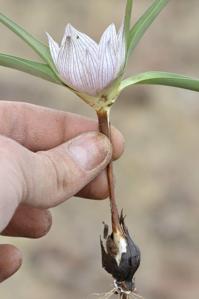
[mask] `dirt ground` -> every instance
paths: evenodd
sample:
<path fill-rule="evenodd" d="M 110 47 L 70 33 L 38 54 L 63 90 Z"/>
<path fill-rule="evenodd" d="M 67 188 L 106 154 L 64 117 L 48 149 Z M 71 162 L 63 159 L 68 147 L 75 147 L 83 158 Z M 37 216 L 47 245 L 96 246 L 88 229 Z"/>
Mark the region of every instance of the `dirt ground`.
<path fill-rule="evenodd" d="M 112 121 L 124 134 L 126 141 L 126 150 L 121 160 L 115 163 L 118 205 L 126 212 L 128 226 L 142 252 L 142 264 L 136 275 L 137 289 L 147 299 L 199 299 L 199 197 L 199 95 L 193 92 L 173 88 L 152 86 L 139 86 L 127 90 L 120 97 L 112 112 Z M 0 299 L 56 299 L 87 299 L 91 293 L 109 291 L 112 286 L 112 280 L 101 267 L 99 236 L 102 231 L 102 220 L 109 221 L 109 209 L 108 200 L 99 202 L 77 198 L 73 198 L 59 207 L 53 209 L 54 222 L 51 232 L 42 240 L 10 239 L 1 238 L 1 242 L 12 242 L 22 250 L 24 257 L 23 267 L 14 277 L 0 285 Z M 160 70 L 177 72 L 199 77 L 199 31 L 198 27 L 199 11 L 199 0 L 172 0 L 147 33 L 133 54 L 127 70 L 127 75 L 149 70 Z M 81 1 L 67 0 L 49 1 L 0 0 L 1 10 L 34 35 L 46 42 L 45 31 L 51 33 L 55 39 L 60 40 L 65 27 L 68 22 L 97 39 L 108 24 L 112 22 L 120 24 L 125 1 L 119 0 L 87 0 Z M 0 68 L 0 99 L 23 101 L 95 117 L 94 113 L 82 102 L 63 88 L 13 70 Z M 38 59 L 33 52 L 12 33 L 1 25 L 0 30 L 1 41 L 0 51 L 23 57 Z M 153 1 L 135 0 L 134 19 Z"/>

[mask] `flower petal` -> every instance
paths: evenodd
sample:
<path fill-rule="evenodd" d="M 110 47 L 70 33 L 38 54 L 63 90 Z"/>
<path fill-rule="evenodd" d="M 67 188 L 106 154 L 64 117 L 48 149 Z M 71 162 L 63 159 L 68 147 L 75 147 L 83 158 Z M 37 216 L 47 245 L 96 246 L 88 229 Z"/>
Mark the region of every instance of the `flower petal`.
<path fill-rule="evenodd" d="M 98 72 L 100 89 L 104 88 L 115 79 L 114 74 L 115 76 L 116 64 L 117 66 L 116 46 L 117 40 L 115 40 L 115 26 L 112 24 L 106 29 L 101 38 L 99 45 L 99 70 Z"/>
<path fill-rule="evenodd" d="M 118 39 L 115 26 L 116 25 L 112 24 L 110 25 L 109 25 L 102 35 L 99 44 L 99 54 L 101 55 L 103 53 L 104 49 L 105 45 L 106 47 L 107 42 L 110 42 L 112 46 L 114 51 L 117 52 L 118 44 Z"/>
<path fill-rule="evenodd" d="M 110 40 L 111 46 L 112 46 L 115 53 L 115 55 L 116 55 L 118 48 L 118 39 L 115 25 L 113 24 L 112 23 L 109 27 L 110 33 L 109 31 L 110 36 Z"/>
<path fill-rule="evenodd" d="M 96 95 L 99 88 L 99 82 L 97 74 L 98 72 L 98 64 L 92 54 L 89 50 L 86 50 L 85 64 L 84 71 L 84 75 L 87 82 L 88 93 L 91 95 Z"/>
<path fill-rule="evenodd" d="M 123 25 L 118 33 L 116 31 L 115 25 L 111 24 L 104 32 L 100 40 L 99 45 L 87 35 L 77 30 L 70 24 L 68 24 L 65 29 L 65 33 L 61 42 L 61 47 L 55 42 L 49 34 L 47 34 L 48 37 L 50 50 L 52 58 L 63 81 L 72 88 L 80 92 L 84 92 L 91 95 L 95 95 L 106 87 L 114 80 L 115 80 L 125 63 L 125 43 L 124 30 Z"/>
<path fill-rule="evenodd" d="M 66 83 L 76 90 L 83 92 L 92 93 L 92 95 L 95 91 L 95 87 L 96 77 L 98 65 L 96 59 L 96 55 L 93 57 L 92 49 L 87 49 L 85 46 L 85 40 L 82 35 L 77 37 L 77 31 L 72 29 L 69 33 L 69 31 L 66 33 L 71 35 L 65 35 L 65 41 L 61 47 L 58 59 L 58 69 L 62 77 Z"/>
<path fill-rule="evenodd" d="M 87 35 L 86 34 L 81 32 L 76 29 L 70 24 L 68 24 L 65 29 L 64 37 L 63 37 L 61 45 L 65 42 L 65 38 L 68 36 L 72 36 L 77 39 L 81 39 L 82 43 L 83 46 L 93 52 L 97 57 L 97 54 L 98 46 L 96 42 Z"/>
<path fill-rule="evenodd" d="M 126 55 L 126 46 L 125 33 L 124 22 L 123 22 L 118 32 L 118 44 L 117 61 L 116 73 L 118 73 L 122 70 L 125 65 Z"/>
<path fill-rule="evenodd" d="M 47 32 L 46 34 L 48 38 L 48 41 L 51 55 L 54 63 L 56 65 L 59 52 L 60 49 L 59 46 Z"/>
<path fill-rule="evenodd" d="M 72 35 L 73 30 L 73 26 L 71 24 L 67 24 L 67 27 L 66 25 L 64 35 L 61 42 L 61 47 L 64 46 L 65 42 L 67 37 L 71 37 Z"/>

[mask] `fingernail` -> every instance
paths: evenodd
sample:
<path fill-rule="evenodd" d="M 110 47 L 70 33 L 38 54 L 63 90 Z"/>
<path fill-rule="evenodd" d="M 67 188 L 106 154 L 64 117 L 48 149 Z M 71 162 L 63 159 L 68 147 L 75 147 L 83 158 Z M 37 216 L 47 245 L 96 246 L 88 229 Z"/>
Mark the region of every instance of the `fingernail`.
<path fill-rule="evenodd" d="M 69 145 L 69 153 L 74 161 L 83 169 L 87 171 L 93 170 L 94 169 L 104 162 L 104 161 L 108 159 L 109 155 L 111 159 L 111 148 L 109 140 L 102 134 L 93 132 L 89 132 L 91 133 L 86 133 L 82 134 L 74 139 L 73 139 Z"/>

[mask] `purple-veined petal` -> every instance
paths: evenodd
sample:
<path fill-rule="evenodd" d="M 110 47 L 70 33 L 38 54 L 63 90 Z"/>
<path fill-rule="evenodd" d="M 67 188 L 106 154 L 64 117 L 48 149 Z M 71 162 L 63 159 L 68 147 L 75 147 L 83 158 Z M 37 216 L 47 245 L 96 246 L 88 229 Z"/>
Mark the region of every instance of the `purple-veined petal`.
<path fill-rule="evenodd" d="M 108 27 L 103 34 L 101 38 L 100 43 L 104 40 L 102 39 L 108 40 L 106 39 L 110 40 L 111 47 L 112 47 L 115 54 L 115 55 L 117 54 L 118 46 L 118 38 L 115 25 L 113 24 L 109 25 Z"/>
<path fill-rule="evenodd" d="M 76 55 L 73 38 L 72 36 L 66 36 L 66 37 L 65 41 L 61 47 L 60 52 L 58 58 L 57 65 L 59 72 L 63 79 L 64 79 L 65 83 L 78 90 L 81 86 L 80 78 L 79 77 L 79 73 L 82 71 L 77 68 L 82 66 L 78 64 L 79 59 L 75 57 L 77 56 Z M 79 50 L 79 55 L 84 55 L 84 50 L 83 48 L 81 53 Z M 76 77 L 75 73 L 77 73 Z"/>
<path fill-rule="evenodd" d="M 125 65 L 126 55 L 126 42 L 125 37 L 124 22 L 123 22 L 118 32 L 118 46 L 117 59 L 116 74 L 120 72 L 124 66 Z"/>
<path fill-rule="evenodd" d="M 117 51 L 118 45 L 118 39 L 115 26 L 116 25 L 112 24 L 110 25 L 109 25 L 102 35 L 99 44 L 99 55 L 101 56 L 108 41 L 112 46 L 114 51 Z"/>
<path fill-rule="evenodd" d="M 92 54 L 89 50 L 86 50 L 86 58 L 84 71 L 84 75 L 86 79 L 87 82 L 88 92 L 91 95 L 95 95 L 97 92 L 99 88 L 99 82 L 97 74 L 98 72 L 98 64 L 94 58 Z"/>
<path fill-rule="evenodd" d="M 99 64 L 98 79 L 99 77 L 99 86 L 101 90 L 111 83 L 114 79 L 116 62 L 116 58 L 110 45 L 110 41 L 108 41 L 101 56 Z"/>
<path fill-rule="evenodd" d="M 70 36 L 66 36 L 65 41 L 61 47 L 58 59 L 58 69 L 62 77 L 66 83 L 76 90 L 89 93 L 94 93 L 96 79 L 97 69 L 97 56 L 92 54 L 92 49 L 87 49 L 85 46 L 85 41 L 82 36 L 83 35 L 77 37 L 76 31 L 72 31 Z"/>
<path fill-rule="evenodd" d="M 68 80 L 67 69 L 68 64 L 71 57 L 71 39 L 72 38 L 68 37 L 63 44 L 60 49 L 57 60 L 57 67 L 60 74 L 62 78 L 66 81 Z"/>
<path fill-rule="evenodd" d="M 117 57 L 115 49 L 116 44 L 115 37 L 115 26 L 112 24 L 106 29 L 101 38 L 99 45 L 99 69 L 98 73 L 100 90 L 104 88 L 112 82 L 115 78 L 115 73 L 117 62 Z"/>
<path fill-rule="evenodd" d="M 95 60 L 91 56 L 88 49 L 85 48 L 84 45 L 83 41 L 80 37 L 78 40 L 74 40 L 73 47 L 73 51 L 74 59 L 73 64 L 74 62 L 73 73 L 73 85 L 77 87 L 77 90 L 90 94 L 92 89 L 92 93 L 93 93 L 94 83 L 95 82 L 96 66 Z"/>
<path fill-rule="evenodd" d="M 48 38 L 48 41 L 50 50 L 51 56 L 55 65 L 56 65 L 59 52 L 60 49 L 59 46 L 47 32 L 46 34 Z"/>
<path fill-rule="evenodd" d="M 65 29 L 64 36 L 61 43 L 61 47 L 54 41 L 50 35 L 48 35 L 49 45 L 52 58 L 63 81 L 72 88 L 80 92 L 87 93 L 91 95 L 95 95 L 114 81 L 125 64 L 125 48 L 124 25 L 117 34 L 115 25 L 111 24 L 104 32 L 98 44 L 87 35 L 75 29 L 72 25 L 68 24 Z"/>
<path fill-rule="evenodd" d="M 84 45 L 84 47 L 89 49 L 91 51 L 97 56 L 98 46 L 96 42 L 87 35 L 86 34 L 81 32 L 76 29 L 70 24 L 68 24 L 65 29 L 65 31 L 64 36 L 62 40 L 61 45 L 64 43 L 67 36 L 71 36 L 75 38 L 73 39 L 81 39 L 82 41 L 82 45 Z"/>
<path fill-rule="evenodd" d="M 61 47 L 64 45 L 67 37 L 71 37 L 73 33 L 73 26 L 71 24 L 67 24 L 67 27 L 66 25 L 64 35 L 61 42 Z"/>

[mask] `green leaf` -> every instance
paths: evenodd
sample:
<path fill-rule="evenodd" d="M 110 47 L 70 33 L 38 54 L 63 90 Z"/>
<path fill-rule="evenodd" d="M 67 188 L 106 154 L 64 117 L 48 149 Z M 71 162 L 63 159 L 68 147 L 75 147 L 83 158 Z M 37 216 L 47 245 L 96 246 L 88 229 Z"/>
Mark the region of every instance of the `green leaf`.
<path fill-rule="evenodd" d="M 12 31 L 16 34 L 30 46 L 46 63 L 53 69 L 56 74 L 57 72 L 52 61 L 49 49 L 49 47 L 45 45 L 30 34 L 21 27 L 14 22 L 6 16 L 1 13 L 0 14 L 0 22 L 6 26 Z"/>
<path fill-rule="evenodd" d="M 158 15 L 167 4 L 170 1 L 168 0 L 155 0 L 151 6 L 148 9 L 140 18 L 132 28 L 130 31 L 128 41 L 128 57 L 137 45 L 144 34 L 150 25 L 151 25 Z"/>
<path fill-rule="evenodd" d="M 46 64 L 36 62 L 28 60 L 13 56 L 5 54 L 0 53 L 0 65 L 11 68 L 28 73 L 37 77 L 39 77 L 57 84 L 63 85 L 62 81 L 57 77 L 50 67 Z"/>
<path fill-rule="evenodd" d="M 125 24 L 124 22 L 125 30 L 125 34 L 127 41 L 128 39 L 130 29 L 131 17 L 132 14 L 133 0 L 127 0 L 125 14 L 125 22 L 124 20 Z"/>
<path fill-rule="evenodd" d="M 127 87 L 131 85 L 140 84 L 148 84 L 159 85 L 163 85 L 181 88 L 188 89 L 190 90 L 199 92 L 199 80 L 185 76 L 173 73 L 161 72 L 151 71 L 153 72 L 148 72 L 133 76 L 129 78 L 122 81 L 120 87 L 120 92 Z"/>

